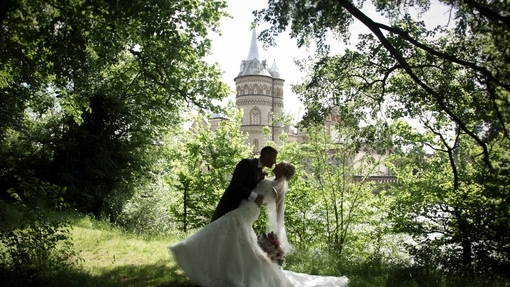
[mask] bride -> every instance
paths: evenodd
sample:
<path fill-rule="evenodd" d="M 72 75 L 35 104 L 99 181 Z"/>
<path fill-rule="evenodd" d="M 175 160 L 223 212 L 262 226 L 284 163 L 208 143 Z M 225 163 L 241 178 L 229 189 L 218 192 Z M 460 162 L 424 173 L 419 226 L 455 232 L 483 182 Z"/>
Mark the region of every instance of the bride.
<path fill-rule="evenodd" d="M 253 202 L 243 199 L 238 208 L 226 214 L 183 241 L 168 247 L 178 265 L 193 282 L 202 287 L 309 287 L 313 286 L 322 287 L 346 287 L 349 280 L 345 277 L 321 276 L 310 275 L 284 270 L 270 260 L 266 253 L 258 246 L 256 235 L 252 227 L 260 212 L 260 208 Z M 287 254 L 292 251 L 292 246 L 288 243 L 283 220 L 285 195 L 288 189 L 288 182 L 295 173 L 295 167 L 290 163 L 283 161 L 275 165 L 273 172 L 275 176 L 274 180 L 262 180 L 254 190 L 255 193 L 263 195 L 268 215 L 268 232 L 274 232 L 278 237 L 283 251 Z"/>

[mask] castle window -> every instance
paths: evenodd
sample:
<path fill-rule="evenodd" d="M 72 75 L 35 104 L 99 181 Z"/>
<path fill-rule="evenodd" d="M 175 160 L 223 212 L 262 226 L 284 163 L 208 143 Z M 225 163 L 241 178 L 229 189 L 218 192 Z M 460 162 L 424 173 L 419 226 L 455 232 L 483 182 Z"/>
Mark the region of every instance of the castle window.
<path fill-rule="evenodd" d="M 257 94 L 257 88 L 254 88 L 254 94 Z"/>
<path fill-rule="evenodd" d="M 246 87 L 245 90 L 244 94 L 247 95 L 248 95 L 248 89 Z"/>
<path fill-rule="evenodd" d="M 250 112 L 250 121 L 252 125 L 258 125 L 262 122 L 260 120 L 261 114 L 260 110 L 256 107 L 254 107 Z"/>
<path fill-rule="evenodd" d="M 259 144 L 258 139 L 255 139 L 253 140 L 254 152 L 258 152 L 259 150 Z"/>

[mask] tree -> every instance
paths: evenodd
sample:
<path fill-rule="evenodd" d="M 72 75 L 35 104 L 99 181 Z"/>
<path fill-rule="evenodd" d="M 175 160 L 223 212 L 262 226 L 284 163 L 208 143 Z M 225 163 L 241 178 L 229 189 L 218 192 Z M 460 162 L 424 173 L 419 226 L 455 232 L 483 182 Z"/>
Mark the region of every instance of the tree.
<path fill-rule="evenodd" d="M 481 159 L 487 166 L 492 167 L 489 144 L 472 127 L 471 118 L 466 118 L 466 108 L 456 105 L 457 93 L 446 93 L 443 85 L 427 78 L 427 74 L 434 72 L 446 81 L 452 80 L 451 68 L 464 71 L 455 75 L 454 79 L 462 84 L 466 99 L 471 105 L 469 114 L 479 122 L 488 124 L 497 128 L 505 140 L 508 140 L 508 94 L 510 87 L 507 76 L 509 72 L 505 41 L 509 34 L 510 23 L 505 16 L 509 8 L 504 4 L 479 1 L 442 1 L 441 4 L 448 8 L 455 21 L 455 28 L 436 27 L 428 31 L 423 21 L 416 21 L 411 12 L 411 8 L 416 9 L 419 16 L 430 10 L 430 1 L 413 2 L 387 1 L 372 2 L 376 9 L 387 17 L 389 25 L 375 22 L 361 11 L 364 1 L 357 6 L 349 1 L 276 1 L 270 0 L 267 9 L 254 12 L 257 22 L 267 21 L 273 25 L 261 33 L 261 38 L 270 44 L 274 44 L 274 35 L 284 32 L 290 26 L 290 36 L 297 38 L 298 47 L 308 43 L 310 38 L 316 40 L 320 52 L 327 52 L 326 38 L 329 30 L 340 38 L 349 39 L 349 27 L 355 18 L 369 28 L 372 34 L 362 36 L 362 41 L 358 47 L 362 52 L 347 53 L 341 62 L 345 64 L 349 60 L 359 60 L 341 73 L 344 81 L 350 76 L 354 81 L 360 82 L 358 91 L 340 89 L 335 93 L 323 93 L 316 96 L 315 104 L 327 102 L 340 107 L 344 101 L 350 101 L 349 95 L 363 97 L 371 96 L 373 101 L 371 110 L 378 109 L 377 104 L 384 102 L 389 94 L 386 90 L 393 75 L 398 73 L 403 74 L 419 89 L 424 101 L 435 104 L 439 110 L 443 111 L 460 130 L 471 138 L 482 150 Z M 341 66 L 331 62 L 325 55 L 313 70 L 317 71 L 329 64 L 340 69 Z M 394 95 L 401 98 L 402 102 L 412 105 L 416 97 L 406 97 L 402 93 Z M 309 86 L 318 86 L 316 78 Z M 315 100 L 310 96 L 302 95 L 304 99 Z M 318 101 L 321 97 L 331 101 Z"/>
<path fill-rule="evenodd" d="M 323 228 L 321 232 L 325 238 L 331 253 L 340 258 L 344 255 L 344 249 L 347 245 L 354 250 L 360 241 L 365 247 L 374 243 L 369 238 L 368 233 L 376 232 L 377 227 L 383 229 L 382 224 L 374 224 L 374 221 L 386 212 L 384 206 L 377 204 L 378 198 L 384 196 L 377 192 L 377 186 L 369 180 L 370 175 L 376 174 L 375 170 L 384 158 L 380 155 L 367 153 L 362 157 L 358 157 L 359 143 L 339 138 L 331 138 L 326 132 L 324 128 L 315 126 L 308 129 L 310 137 L 309 143 L 303 147 L 313 154 L 304 165 L 312 182 L 312 187 L 317 193 L 317 209 L 314 216 L 323 220 Z M 358 255 L 370 251 L 366 248 L 362 250 L 356 250 Z"/>
<path fill-rule="evenodd" d="M 363 158 L 355 158 L 357 146 L 354 142 L 339 143 L 334 141 L 326 131 L 324 124 L 306 128 L 308 139 L 306 143 L 285 143 L 278 147 L 279 153 L 277 161 L 284 160 L 291 162 L 296 166 L 296 173 L 289 185 L 289 191 L 286 196 L 285 215 L 286 227 L 290 242 L 300 251 L 309 252 L 315 256 L 319 253 L 324 254 L 323 259 L 331 255 L 336 260 L 348 257 L 356 257 L 358 261 L 366 260 L 370 256 L 380 256 L 377 250 L 386 243 L 379 242 L 377 236 L 382 236 L 385 230 L 378 220 L 386 211 L 384 200 L 379 202 L 384 196 L 375 192 L 376 188 L 368 179 L 368 175 L 372 172 L 380 159 L 368 155 Z M 255 228 L 258 233 L 264 232 L 264 218 L 256 222 Z M 324 272 L 337 272 L 337 270 L 321 270 Z M 330 265 L 335 269 L 337 265 Z"/>
<path fill-rule="evenodd" d="M 179 203 L 171 207 L 172 211 L 180 226 L 184 231 L 205 226 L 209 223 L 215 208 L 227 186 L 236 165 L 242 158 L 250 157 L 253 149 L 245 144 L 245 135 L 241 133 L 240 126 L 242 114 L 231 103 L 227 109 L 225 120 L 221 120 L 213 131 L 209 120 L 203 113 L 193 117 L 193 124 L 191 128 L 172 140 L 173 144 L 169 151 L 169 165 L 168 182 L 179 199 Z"/>
<path fill-rule="evenodd" d="M 203 59 L 210 51 L 209 32 L 217 33 L 221 17 L 226 16 L 224 2 L 211 0 L 181 1 L 132 1 L 128 2 L 79 0 L 75 1 L 21 1 L 2 1 L 0 41 L 0 75 L 5 76 L 0 84 L 0 138 L 3 152 L 10 153 L 6 137 L 27 133 L 26 125 L 38 119 L 35 115 L 51 115 L 55 118 L 53 126 L 47 128 L 51 141 L 42 143 L 46 154 L 42 164 L 37 168 L 29 163 L 18 171 L 7 165 L 1 182 L 11 182 L 12 175 L 29 168 L 35 171 L 36 176 L 68 188 L 67 200 L 83 211 L 114 218 L 124 200 L 133 194 L 132 186 L 124 184 L 133 178 L 142 176 L 150 164 L 143 156 L 167 129 L 180 122 L 180 113 L 190 108 L 212 110 L 220 110 L 214 101 L 223 99 L 229 92 L 227 85 L 221 82 L 218 67 L 207 63 Z M 27 145 L 39 145 L 42 141 L 28 135 Z"/>
<path fill-rule="evenodd" d="M 426 155 L 420 145 L 422 143 L 429 143 L 431 138 L 438 134 L 442 137 L 439 129 L 423 135 L 414 131 L 408 124 L 401 122 L 395 130 L 404 138 L 412 137 L 414 141 L 407 143 L 411 150 L 394 153 L 393 162 L 398 162 L 398 167 L 393 168 L 399 180 L 399 186 L 393 189 L 394 196 L 390 216 L 395 228 L 395 232 L 404 232 L 412 235 L 415 243 L 406 246 L 418 263 L 429 269 L 440 267 L 446 270 L 457 271 L 473 271 L 483 273 L 488 270 L 501 274 L 506 274 L 510 255 L 504 239 L 509 236 L 507 222 L 503 223 L 500 218 L 507 218 L 509 212 L 507 207 L 508 189 L 505 185 L 509 181 L 505 166 L 499 173 L 490 172 L 471 160 L 471 155 L 476 146 L 460 137 L 452 144 L 444 144 L 445 150 Z M 501 154 L 499 149 L 492 152 L 501 156 L 497 164 L 506 166 L 506 155 Z"/>
<path fill-rule="evenodd" d="M 375 22 L 362 12 L 364 1 L 356 5 L 350 1 L 270 1 L 267 9 L 254 12 L 258 23 L 265 21 L 271 23 L 271 27 L 261 33 L 261 38 L 269 44 L 274 44 L 274 36 L 289 28 L 291 37 L 296 37 L 299 47 L 315 39 L 318 49 L 317 60 L 311 64 L 310 75 L 306 81 L 295 88 L 304 102 L 310 102 L 304 121 L 319 119 L 334 109 L 338 111 L 344 121 L 352 123 L 352 128 L 368 127 L 358 136 L 380 145 L 380 139 L 392 139 L 389 135 L 396 134 L 406 145 L 387 140 L 385 146 L 393 145 L 396 150 L 417 149 L 424 146 L 431 148 L 446 166 L 434 170 L 445 185 L 435 187 L 450 196 L 440 196 L 433 206 L 447 206 L 450 220 L 445 222 L 456 236 L 449 248 L 462 249 L 462 266 L 469 268 L 475 266 L 492 271 L 493 265 L 506 266 L 509 256 L 505 248 L 498 243 L 505 241 L 507 228 L 496 224 L 483 227 L 481 223 L 493 220 L 494 213 L 507 219 L 510 210 L 501 204 L 507 200 L 508 187 L 501 183 L 508 182 L 506 155 L 500 152 L 502 148 L 509 145 L 508 124 L 510 117 L 507 42 L 510 26 L 507 17 L 510 7 L 502 3 L 478 1 L 443 1 L 439 2 L 450 12 L 451 20 L 447 26 L 428 28 L 425 22 L 416 19 L 430 9 L 431 1 L 412 2 L 390 1 L 373 1 L 374 8 L 386 18 L 388 24 Z M 349 27 L 356 18 L 372 32 L 361 36 L 355 51 L 347 50 L 341 55 L 329 55 L 326 36 L 331 33 L 345 40 L 349 39 Z M 422 132 L 403 132 L 398 129 L 398 120 L 403 118 L 412 119 Z M 485 239 L 484 234 L 492 234 L 486 250 L 475 255 L 471 252 L 480 243 L 470 235 L 474 233 Z M 421 185 L 422 191 L 430 196 L 436 192 L 427 189 L 427 185 Z M 476 195 L 488 198 L 483 202 L 477 201 Z M 409 174 L 404 172 L 399 179 L 405 180 Z M 496 184 L 486 181 L 490 177 Z"/>

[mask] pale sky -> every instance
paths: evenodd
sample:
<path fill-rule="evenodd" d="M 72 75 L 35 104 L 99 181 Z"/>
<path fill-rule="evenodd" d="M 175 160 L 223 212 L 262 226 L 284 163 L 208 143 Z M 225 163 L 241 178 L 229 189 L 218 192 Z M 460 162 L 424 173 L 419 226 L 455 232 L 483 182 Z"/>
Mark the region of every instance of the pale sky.
<path fill-rule="evenodd" d="M 234 91 L 235 87 L 234 79 L 239 72 L 241 61 L 247 59 L 249 51 L 252 33 L 250 27 L 253 18 L 252 11 L 264 8 L 267 4 L 267 0 L 252 0 L 248 1 L 232 0 L 227 0 L 228 6 L 227 12 L 234 18 L 224 18 L 221 22 L 221 28 L 222 36 L 213 35 L 212 54 L 208 57 L 208 61 L 219 63 L 220 69 L 224 72 L 223 79 Z M 284 108 L 287 113 L 292 113 L 296 119 L 303 115 L 303 106 L 295 94 L 291 92 L 291 84 L 297 84 L 304 75 L 300 73 L 293 61 L 294 58 L 300 59 L 305 58 L 314 52 L 305 48 L 297 49 L 296 39 L 290 39 L 289 33 L 283 33 L 276 40 L 277 46 L 264 50 L 260 41 L 258 45 L 260 60 L 267 60 L 270 67 L 275 59 L 281 76 L 285 80 L 284 93 Z M 443 8 L 438 9 L 432 9 L 432 13 L 424 19 L 434 25 L 446 23 L 448 17 Z M 355 44 L 358 33 L 368 33 L 368 28 L 355 22 L 351 28 L 351 44 Z M 371 11 L 363 10 L 363 12 L 377 21 L 384 23 L 386 19 L 378 14 L 371 8 Z M 346 48 L 341 42 L 330 42 L 333 51 L 340 54 Z M 235 100 L 235 95 L 232 93 L 228 100 Z M 264 29 L 257 27 L 257 34 Z"/>
<path fill-rule="evenodd" d="M 241 61 L 247 59 L 249 51 L 252 33 L 250 25 L 254 18 L 252 14 L 252 10 L 259 10 L 267 6 L 267 0 L 253 0 L 249 1 L 227 0 L 229 6 L 227 11 L 234 18 L 224 18 L 221 23 L 222 36 L 214 35 L 213 39 L 212 54 L 207 60 L 219 63 L 221 70 L 224 71 L 223 79 L 234 91 L 235 87 L 234 79 L 240 71 L 240 67 Z M 275 59 L 280 72 L 281 77 L 285 80 L 284 91 L 284 107 L 287 113 L 291 113 L 296 116 L 302 113 L 302 104 L 298 99 L 296 95 L 292 93 L 290 85 L 298 82 L 302 78 L 297 67 L 293 61 L 293 57 L 302 58 L 306 57 L 310 53 L 304 49 L 298 49 L 295 40 L 291 40 L 287 33 L 277 37 L 277 46 L 264 50 L 260 41 L 258 45 L 260 60 L 266 60 L 270 68 Z M 233 93 L 228 100 L 235 100 L 235 96 Z M 263 29 L 259 27 L 256 30 L 258 34 Z"/>

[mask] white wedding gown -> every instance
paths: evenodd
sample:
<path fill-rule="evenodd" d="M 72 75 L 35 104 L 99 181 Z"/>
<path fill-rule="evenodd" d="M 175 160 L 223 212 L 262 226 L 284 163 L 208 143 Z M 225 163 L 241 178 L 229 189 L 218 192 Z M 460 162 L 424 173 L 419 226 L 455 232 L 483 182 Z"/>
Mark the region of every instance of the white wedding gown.
<path fill-rule="evenodd" d="M 317 276 L 298 273 L 281 269 L 277 264 L 273 263 L 259 246 L 252 225 L 260 213 L 260 208 L 253 202 L 243 200 L 238 208 L 226 214 L 183 241 L 168 247 L 178 265 L 193 282 L 202 287 L 309 287 L 314 286 L 319 287 L 339 287 L 346 286 L 349 280 L 345 277 Z M 253 191 L 264 196 L 264 204 L 271 204 L 274 200 L 272 185 L 273 180 L 262 180 Z"/>

